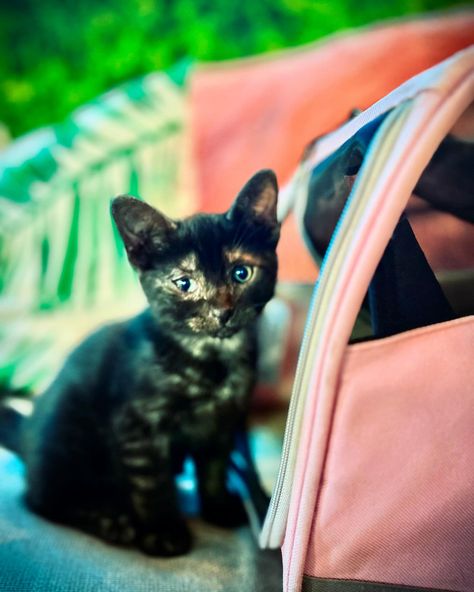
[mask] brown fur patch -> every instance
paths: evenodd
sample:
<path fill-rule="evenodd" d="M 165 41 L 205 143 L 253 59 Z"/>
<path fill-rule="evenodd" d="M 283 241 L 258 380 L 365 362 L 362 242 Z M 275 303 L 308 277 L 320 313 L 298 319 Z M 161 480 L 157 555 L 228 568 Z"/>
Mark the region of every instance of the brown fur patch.
<path fill-rule="evenodd" d="M 231 250 L 225 250 L 224 254 L 227 260 L 230 264 L 239 263 L 256 267 L 262 266 L 264 263 L 264 258 L 257 255 L 249 253 L 240 249 L 233 249 Z"/>

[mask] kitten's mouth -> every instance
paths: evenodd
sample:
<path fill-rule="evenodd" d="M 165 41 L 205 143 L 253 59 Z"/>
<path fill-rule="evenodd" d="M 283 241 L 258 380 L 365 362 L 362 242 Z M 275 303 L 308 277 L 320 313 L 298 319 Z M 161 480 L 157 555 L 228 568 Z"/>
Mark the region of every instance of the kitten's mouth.
<path fill-rule="evenodd" d="M 205 336 L 222 339 L 234 336 L 243 327 L 237 326 L 233 323 L 222 324 L 216 320 L 210 323 L 208 319 L 198 317 L 190 319 L 187 323 L 189 329 L 195 336 Z"/>
<path fill-rule="evenodd" d="M 222 339 L 229 338 L 233 336 L 237 333 L 238 329 L 236 328 L 231 327 L 227 327 L 225 326 L 209 334 L 214 337 L 216 337 Z"/>

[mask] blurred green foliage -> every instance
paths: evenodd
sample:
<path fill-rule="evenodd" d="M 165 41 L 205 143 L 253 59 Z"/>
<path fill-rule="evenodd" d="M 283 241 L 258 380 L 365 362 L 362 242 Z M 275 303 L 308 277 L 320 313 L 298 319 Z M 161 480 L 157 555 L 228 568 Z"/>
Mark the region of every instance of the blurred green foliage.
<path fill-rule="evenodd" d="M 73 109 L 123 81 L 142 75 L 150 71 L 164 69 L 186 57 L 202 60 L 219 60 L 261 53 L 308 42 L 337 31 L 388 18 L 440 9 L 461 3 L 451 0 L 40 0 L 1 0 L 0 6 L 0 119 L 14 137 L 36 127 L 61 120 Z"/>

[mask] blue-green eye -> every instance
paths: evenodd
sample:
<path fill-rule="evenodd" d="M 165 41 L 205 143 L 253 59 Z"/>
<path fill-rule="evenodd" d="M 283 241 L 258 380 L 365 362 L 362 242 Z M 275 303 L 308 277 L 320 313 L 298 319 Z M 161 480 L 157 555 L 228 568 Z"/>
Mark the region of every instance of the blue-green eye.
<path fill-rule="evenodd" d="M 252 277 L 254 272 L 253 267 L 246 265 L 236 265 L 232 270 L 232 278 L 235 282 L 240 283 L 245 283 L 249 281 Z"/>
<path fill-rule="evenodd" d="M 193 279 L 185 276 L 180 278 L 173 280 L 173 282 L 177 288 L 181 291 L 186 293 L 190 293 L 194 292 L 197 288 L 197 282 Z"/>

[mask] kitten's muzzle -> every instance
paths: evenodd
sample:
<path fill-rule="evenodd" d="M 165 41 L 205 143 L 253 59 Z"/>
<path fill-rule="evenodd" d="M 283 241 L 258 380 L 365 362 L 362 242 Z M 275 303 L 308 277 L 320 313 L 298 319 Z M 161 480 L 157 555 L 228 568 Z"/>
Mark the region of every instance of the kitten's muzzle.
<path fill-rule="evenodd" d="M 219 309 L 212 311 L 212 316 L 217 320 L 221 323 L 220 324 L 224 325 L 229 321 L 233 314 L 234 310 L 231 308 L 228 308 L 224 309 Z"/>

